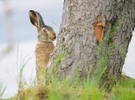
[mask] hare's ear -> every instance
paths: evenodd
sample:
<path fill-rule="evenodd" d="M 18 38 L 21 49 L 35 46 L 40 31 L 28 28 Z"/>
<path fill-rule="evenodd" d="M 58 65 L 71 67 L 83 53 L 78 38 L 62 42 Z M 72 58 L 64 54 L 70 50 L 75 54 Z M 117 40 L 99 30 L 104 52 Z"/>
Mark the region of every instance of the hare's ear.
<path fill-rule="evenodd" d="M 30 10 L 29 12 L 29 16 L 31 23 L 37 27 L 38 25 L 37 16 L 35 12 L 36 11 Z"/>
<path fill-rule="evenodd" d="M 35 12 L 35 13 L 37 17 L 37 24 L 38 22 L 37 27 L 40 28 L 41 28 L 45 26 L 44 22 L 41 15 L 37 12 Z"/>
<path fill-rule="evenodd" d="M 30 20 L 32 24 L 36 26 L 37 28 L 41 28 L 45 26 L 44 22 L 41 15 L 37 12 L 32 10 L 30 10 L 29 13 Z"/>

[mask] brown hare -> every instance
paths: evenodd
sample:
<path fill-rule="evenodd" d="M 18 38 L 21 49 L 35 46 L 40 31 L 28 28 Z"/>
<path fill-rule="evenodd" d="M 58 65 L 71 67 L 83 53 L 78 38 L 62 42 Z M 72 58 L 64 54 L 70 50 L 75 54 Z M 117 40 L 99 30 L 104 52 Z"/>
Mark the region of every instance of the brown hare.
<path fill-rule="evenodd" d="M 52 27 L 50 26 L 45 25 L 44 21 L 43 20 L 41 15 L 36 11 L 30 10 L 29 13 L 29 17 L 32 24 L 37 27 L 37 31 L 38 33 L 37 38 L 38 36 L 38 40 L 35 53 L 36 53 L 36 58 L 37 72 L 37 76 L 38 80 L 42 79 L 43 77 L 43 75 L 39 75 L 45 73 L 46 67 L 48 63 L 50 55 L 52 52 L 54 48 L 54 46 L 53 42 L 56 38 L 56 35 Z"/>

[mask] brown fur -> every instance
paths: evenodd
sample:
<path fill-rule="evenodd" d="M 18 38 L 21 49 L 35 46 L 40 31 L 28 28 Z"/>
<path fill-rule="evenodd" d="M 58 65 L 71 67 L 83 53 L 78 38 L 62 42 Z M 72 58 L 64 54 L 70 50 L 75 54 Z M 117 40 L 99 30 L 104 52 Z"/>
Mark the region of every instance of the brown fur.
<path fill-rule="evenodd" d="M 38 35 L 38 41 L 35 53 L 36 53 L 36 62 L 37 68 L 38 74 L 37 72 L 38 80 L 41 84 L 44 78 L 45 72 L 45 70 L 47 65 L 50 57 L 50 55 L 52 52 L 54 48 L 53 40 L 54 41 L 56 37 L 56 35 L 52 27 L 50 26 L 45 25 L 41 15 L 38 12 L 31 10 L 30 9 L 29 14 L 30 20 L 33 25 L 37 27 Z"/>
<path fill-rule="evenodd" d="M 104 35 L 105 27 L 105 17 L 101 15 L 98 15 L 96 18 L 94 25 L 94 31 L 96 38 L 99 43 L 102 41 Z"/>
<path fill-rule="evenodd" d="M 46 43 L 38 41 L 36 49 L 36 62 L 39 70 L 43 68 L 42 67 L 48 66 L 47 65 L 49 60 L 50 55 L 52 52 L 54 48 L 54 46 L 52 42 L 48 43 Z"/>

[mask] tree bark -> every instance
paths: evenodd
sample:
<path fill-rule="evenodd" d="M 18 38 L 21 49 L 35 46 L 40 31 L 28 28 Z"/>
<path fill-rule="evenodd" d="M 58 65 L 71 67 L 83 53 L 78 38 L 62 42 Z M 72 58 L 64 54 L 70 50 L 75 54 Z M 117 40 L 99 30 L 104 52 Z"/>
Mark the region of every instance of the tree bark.
<path fill-rule="evenodd" d="M 57 38 L 57 43 L 54 51 L 52 55 L 51 56 L 48 67 L 49 71 L 49 73 L 55 73 L 58 78 L 62 78 L 65 77 L 68 79 L 73 79 L 76 77 L 76 73 L 81 77 L 85 78 L 90 70 L 90 68 L 92 73 L 101 72 L 106 66 L 106 69 L 103 76 L 103 82 L 105 82 L 109 84 L 114 83 L 114 80 L 117 80 L 121 75 L 124 62 L 128 48 L 129 43 L 131 39 L 132 35 L 133 28 L 135 27 L 135 1 L 133 0 L 64 0 L 63 14 L 62 18 L 62 22 L 60 27 L 60 31 Z M 94 27 L 93 23 L 94 23 L 96 17 L 101 14 L 105 16 L 106 16 L 105 34 L 101 43 L 97 44 L 96 39 L 93 28 Z"/>

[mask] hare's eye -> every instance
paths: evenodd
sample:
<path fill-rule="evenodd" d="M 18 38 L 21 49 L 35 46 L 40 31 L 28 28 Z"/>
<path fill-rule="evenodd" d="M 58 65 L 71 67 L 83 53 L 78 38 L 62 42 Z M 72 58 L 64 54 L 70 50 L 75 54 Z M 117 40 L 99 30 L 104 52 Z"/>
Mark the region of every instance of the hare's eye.
<path fill-rule="evenodd" d="M 47 32 L 45 28 L 44 29 L 43 27 L 42 32 Z"/>
<path fill-rule="evenodd" d="M 54 32 L 52 35 L 55 36 Z"/>

